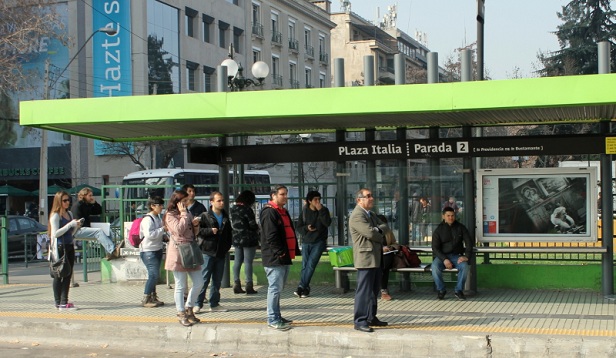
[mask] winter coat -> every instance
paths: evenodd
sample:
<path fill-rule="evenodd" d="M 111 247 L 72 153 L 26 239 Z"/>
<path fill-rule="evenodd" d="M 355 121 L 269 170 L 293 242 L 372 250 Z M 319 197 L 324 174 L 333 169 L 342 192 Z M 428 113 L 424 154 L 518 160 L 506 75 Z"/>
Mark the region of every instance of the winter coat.
<path fill-rule="evenodd" d="M 259 227 L 256 221 L 255 214 L 252 208 L 242 204 L 235 204 L 230 210 L 232 226 L 232 233 L 233 245 L 237 247 L 254 247 L 259 245 Z"/>
<path fill-rule="evenodd" d="M 167 248 L 165 264 L 165 269 L 169 271 L 177 271 L 184 272 L 201 270 L 201 265 L 194 269 L 186 269 L 182 266 L 178 250 L 175 244 L 186 243 L 196 239 L 194 234 L 192 222 L 193 217 L 188 211 L 181 213 L 178 211 L 168 211 L 164 217 L 165 224 L 170 235 L 170 239 Z"/>
<path fill-rule="evenodd" d="M 213 257 L 224 258 L 231 247 L 232 243 L 232 229 L 228 214 L 223 209 L 222 214 L 223 216 L 221 228 L 211 208 L 209 211 L 205 212 L 200 215 L 199 231 L 197 236 L 201 244 L 200 246 L 203 253 Z M 219 229 L 215 235 L 213 232 L 213 228 Z"/>

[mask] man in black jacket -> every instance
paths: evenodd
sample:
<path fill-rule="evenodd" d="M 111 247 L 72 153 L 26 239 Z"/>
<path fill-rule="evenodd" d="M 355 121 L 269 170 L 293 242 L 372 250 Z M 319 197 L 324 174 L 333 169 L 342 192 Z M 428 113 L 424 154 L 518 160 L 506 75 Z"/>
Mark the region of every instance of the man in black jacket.
<path fill-rule="evenodd" d="M 438 293 L 438 299 L 444 299 L 446 293 L 445 286 L 442 275 L 442 270 L 447 269 L 458 268 L 458 277 L 454 295 L 461 300 L 465 300 L 466 298 L 463 292 L 468 273 L 468 262 L 473 250 L 473 242 L 467 228 L 462 224 L 456 221 L 455 216 L 455 209 L 449 207 L 445 207 L 442 212 L 443 222 L 440 223 L 434 231 L 432 237 L 432 250 L 435 257 L 432 263 L 432 273 Z"/>
<path fill-rule="evenodd" d="M 291 218 L 288 212 L 284 207 L 288 200 L 288 189 L 282 185 L 277 185 L 271 195 L 272 200 L 265 204 L 260 214 L 262 261 L 269 284 L 267 296 L 267 316 L 268 327 L 278 330 L 288 330 L 292 321 L 282 318 L 280 310 L 280 296 L 288 275 L 290 266 L 298 248 L 297 240 Z"/>
<path fill-rule="evenodd" d="M 326 248 L 329 227 L 332 221 L 329 211 L 325 206 L 321 204 L 321 194 L 317 191 L 309 191 L 305 199 L 306 203 L 298 220 L 298 232 L 302 234 L 302 268 L 298 287 L 294 293 L 297 296 L 302 298 L 309 297 L 310 293 L 310 282 L 319 261 Z"/>
<path fill-rule="evenodd" d="M 209 311 L 214 312 L 225 312 L 228 310 L 220 305 L 220 288 L 224 271 L 226 253 L 230 250 L 232 243 L 232 227 L 227 213 L 224 209 L 224 202 L 223 195 L 219 192 L 215 191 L 210 194 L 210 200 L 211 206 L 209 211 L 204 212 L 200 215 L 198 239 L 202 240 L 201 247 L 204 260 L 202 267 L 202 272 L 204 280 L 204 284 L 193 309 L 195 313 L 201 312 L 204 304 L 206 290 L 211 278 L 212 283 L 210 288 L 209 301 L 210 307 Z"/>

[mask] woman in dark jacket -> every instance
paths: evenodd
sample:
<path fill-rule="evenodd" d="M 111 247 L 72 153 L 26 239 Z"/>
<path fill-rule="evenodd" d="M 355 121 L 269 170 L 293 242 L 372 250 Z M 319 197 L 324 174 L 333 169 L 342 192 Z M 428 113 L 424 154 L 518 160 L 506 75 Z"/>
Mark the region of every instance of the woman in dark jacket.
<path fill-rule="evenodd" d="M 259 242 L 259 227 L 256 220 L 254 211 L 252 207 L 256 200 L 255 194 L 249 190 L 245 190 L 239 194 L 236 200 L 236 204 L 230 209 L 233 235 L 233 245 L 235 248 L 235 256 L 233 270 L 235 284 L 233 290 L 235 294 L 245 293 L 250 294 L 256 294 L 253 285 L 253 263 Z M 246 291 L 242 290 L 240 276 L 240 271 L 243 263 L 244 269 L 246 285 Z"/>

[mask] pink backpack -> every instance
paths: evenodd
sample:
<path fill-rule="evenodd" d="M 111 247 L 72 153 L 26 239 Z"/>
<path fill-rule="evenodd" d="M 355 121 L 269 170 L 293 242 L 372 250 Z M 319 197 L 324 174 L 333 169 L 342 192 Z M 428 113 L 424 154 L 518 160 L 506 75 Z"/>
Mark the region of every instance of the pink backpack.
<path fill-rule="evenodd" d="M 151 217 L 153 221 L 153 219 L 150 215 L 146 215 L 146 216 L 139 218 L 136 219 L 132 222 L 131 227 L 128 234 L 128 240 L 131 245 L 136 248 L 138 248 L 143 239 L 140 233 L 140 229 L 141 221 L 147 216 Z"/>

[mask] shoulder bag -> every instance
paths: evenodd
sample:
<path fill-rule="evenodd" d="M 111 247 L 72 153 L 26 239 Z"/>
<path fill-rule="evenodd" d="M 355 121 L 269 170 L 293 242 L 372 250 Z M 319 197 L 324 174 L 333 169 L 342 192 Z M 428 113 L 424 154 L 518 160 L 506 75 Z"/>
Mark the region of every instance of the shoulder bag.
<path fill-rule="evenodd" d="M 174 244 L 178 251 L 180 258 L 181 265 L 186 269 L 195 269 L 204 264 L 204 259 L 198 244 L 194 239 L 189 242 L 185 243 L 179 243 L 172 238 Z"/>
<path fill-rule="evenodd" d="M 69 263 L 66 259 L 66 255 L 64 254 L 59 259 L 58 256 L 57 239 L 54 239 L 54 243 L 52 248 L 50 251 L 49 261 L 50 263 L 50 277 L 58 279 L 65 278 L 71 276 L 72 272 L 72 269 Z"/>

